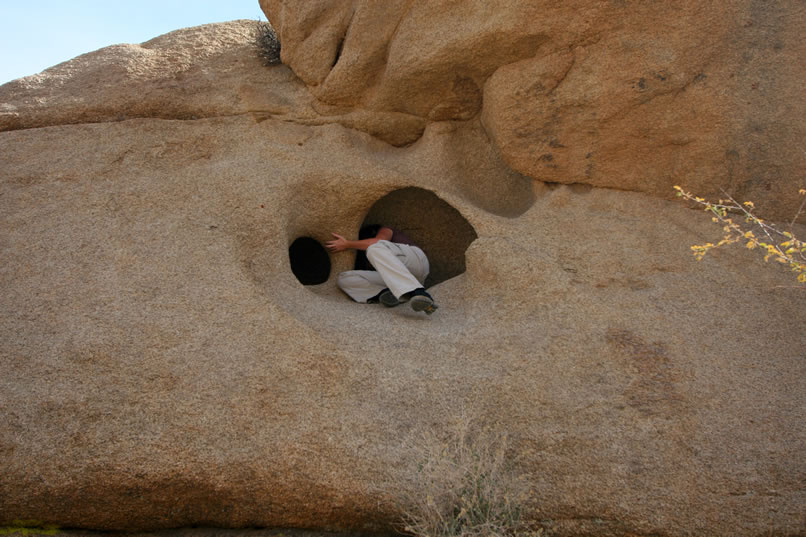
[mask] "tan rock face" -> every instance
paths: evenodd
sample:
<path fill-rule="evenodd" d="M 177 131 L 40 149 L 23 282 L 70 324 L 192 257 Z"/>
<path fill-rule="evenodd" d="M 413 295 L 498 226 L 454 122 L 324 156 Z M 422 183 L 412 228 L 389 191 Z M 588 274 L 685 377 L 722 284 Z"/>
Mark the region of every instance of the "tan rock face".
<path fill-rule="evenodd" d="M 117 121 L 141 117 L 172 119 L 189 119 L 230 115 L 250 112 L 261 117 L 281 117 L 291 112 L 296 117 L 314 116 L 305 110 L 310 101 L 304 88 L 291 74 L 281 69 L 269 70 L 259 68 L 260 63 L 255 54 L 255 23 L 235 22 L 222 26 L 227 29 L 213 34 L 201 28 L 184 29 L 139 45 L 118 45 L 80 56 L 37 75 L 23 78 L 3 85 L 0 94 L 0 130 L 7 130 L 66 124 Z M 273 83 L 279 79 L 287 79 L 286 85 Z"/>
<path fill-rule="evenodd" d="M 594 136 L 595 111 L 620 94 L 592 83 L 599 76 L 613 83 L 631 69 L 606 68 L 588 57 L 597 47 L 521 56 L 536 34 L 519 30 L 503 40 L 513 55 L 501 66 L 483 51 L 460 74 L 482 92 L 481 110 L 464 120 L 476 99 L 469 83 L 431 72 L 448 48 L 428 47 L 421 76 L 434 83 L 435 100 L 414 90 L 410 107 L 372 109 L 364 104 L 391 102 L 394 86 L 377 85 L 333 116 L 319 112 L 325 86 L 314 44 L 331 43 L 330 25 L 346 24 L 342 6 L 277 7 L 286 22 L 272 20 L 288 42 L 310 47 L 305 84 L 286 66 L 266 68 L 255 57 L 251 22 L 238 22 L 180 31 L 144 45 L 109 48 L 1 87 L 0 178 L 0 461 L 0 526 L 24 518 L 76 528 L 139 530 L 187 526 L 388 529 L 395 520 L 394 492 L 408 484 L 416 463 L 411 441 L 423 430 L 445 428 L 464 413 L 509 436 L 532 490 L 525 513 L 561 535 L 711 535 L 721 537 L 803 534 L 806 397 L 806 309 L 789 273 L 767 266 L 748 250 L 724 250 L 695 263 L 688 248 L 720 235 L 703 214 L 643 193 L 595 187 L 597 175 L 632 169 L 629 158 L 648 158 L 657 144 L 617 146 Z M 302 286 L 291 270 L 288 247 L 301 235 L 325 242 L 333 231 L 350 235 L 372 215 L 398 220 L 423 238 L 470 242 L 455 275 L 430 289 L 441 306 L 434 316 L 353 303 L 335 287 L 335 273 L 353 266 L 351 253 L 332 255 L 332 275 L 323 285 Z M 667 80 L 648 75 L 627 98 L 628 112 L 602 123 L 614 132 L 646 108 L 653 140 L 684 132 L 700 102 L 682 96 L 716 91 L 711 73 L 697 81 L 670 71 Z M 539 122 L 521 137 L 558 136 L 538 149 L 552 182 L 532 180 L 509 167 L 528 146 L 507 129 L 525 126 L 514 112 L 519 105 L 536 117 L 553 106 L 559 102 L 556 123 Z M 601 22 L 603 7 L 559 21 L 565 5 L 541 11 L 551 39 L 569 43 Z M 364 131 L 363 125 L 386 127 L 385 116 L 421 122 L 414 142 L 397 148 Z M 401 7 L 395 37 L 425 27 L 440 14 L 437 4 Z M 561 185 L 561 169 L 583 170 L 572 155 L 594 141 L 590 184 Z M 519 18 L 491 11 L 475 47 L 507 25 L 532 28 L 525 6 Z M 747 104 L 732 124 L 764 117 L 757 139 L 770 140 L 773 119 Z M 739 149 L 729 162 L 738 178 L 752 171 Z M 682 150 L 725 140 L 702 130 Z M 777 146 L 759 145 L 758 163 L 780 156 Z M 717 108 L 712 132 L 735 134 Z M 587 132 L 572 129 L 588 106 L 594 116 Z M 395 51 L 410 62 L 399 73 L 416 73 L 416 51 Z M 348 35 L 340 55 L 361 64 Z M 629 23 L 608 18 L 604 30 L 627 32 Z M 88 99 L 87 84 L 115 79 Z M 303 63 L 303 55 L 288 44 L 283 56 Z M 451 225 L 450 210 L 455 210 L 471 229 Z M 478 4 L 467 21 L 476 25 L 487 4 Z M 323 34 L 293 29 L 310 19 Z M 645 53 L 637 52 L 625 64 L 639 65 Z M 117 115 L 139 105 L 138 117 Z M 574 88 L 589 86 L 588 102 Z M 431 40 L 454 39 L 441 30 Z M 654 97 L 641 105 L 641 90 Z"/>
<path fill-rule="evenodd" d="M 671 197 L 674 183 L 708 195 L 720 196 L 720 189 L 764 204 L 766 211 L 782 218 L 794 215 L 797 191 L 806 177 L 806 153 L 789 149 L 803 144 L 806 101 L 803 96 L 805 44 L 800 37 L 806 25 L 806 7 L 795 2 L 765 6 L 746 0 L 711 3 L 683 0 L 664 2 L 549 2 L 517 1 L 501 4 L 471 1 L 371 2 L 328 0 L 305 3 L 305 8 L 278 0 L 261 0 L 262 9 L 280 32 L 284 60 L 310 88 L 324 116 L 361 109 L 366 123 L 350 125 L 395 143 L 417 139 L 426 121 L 465 120 L 481 114 L 486 131 L 507 163 L 517 172 L 544 181 L 585 184 Z M 382 114 L 404 114 L 409 124 L 389 126 L 397 135 L 384 134 Z"/>

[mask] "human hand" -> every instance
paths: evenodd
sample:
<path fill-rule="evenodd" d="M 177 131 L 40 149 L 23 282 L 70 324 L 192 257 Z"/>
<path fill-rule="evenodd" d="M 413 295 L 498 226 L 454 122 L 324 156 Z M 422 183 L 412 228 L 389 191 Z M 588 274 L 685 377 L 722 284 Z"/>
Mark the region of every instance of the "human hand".
<path fill-rule="evenodd" d="M 330 233 L 336 238 L 326 242 L 326 245 L 329 250 L 333 252 L 337 252 L 345 250 L 349 248 L 349 241 L 342 236 L 335 233 Z"/>

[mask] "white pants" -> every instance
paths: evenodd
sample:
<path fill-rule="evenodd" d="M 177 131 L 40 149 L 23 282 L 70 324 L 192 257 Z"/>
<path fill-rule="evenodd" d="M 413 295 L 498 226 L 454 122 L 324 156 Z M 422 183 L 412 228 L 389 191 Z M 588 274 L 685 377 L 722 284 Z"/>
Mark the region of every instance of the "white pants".
<path fill-rule="evenodd" d="M 339 274 L 337 281 L 338 286 L 354 300 L 363 303 L 380 293 L 384 288 L 388 288 L 398 298 L 402 295 L 413 290 L 424 286 L 424 282 L 429 272 L 429 263 L 424 253 L 419 247 L 396 243 L 383 240 L 368 247 L 366 251 L 367 258 L 376 271 L 357 270 L 347 271 Z"/>

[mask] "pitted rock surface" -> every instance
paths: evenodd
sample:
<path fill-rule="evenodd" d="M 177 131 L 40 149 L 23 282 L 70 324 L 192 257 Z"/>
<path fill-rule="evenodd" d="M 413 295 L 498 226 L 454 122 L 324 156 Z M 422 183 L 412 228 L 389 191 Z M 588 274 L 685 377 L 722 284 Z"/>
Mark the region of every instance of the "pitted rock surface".
<path fill-rule="evenodd" d="M 590 181 L 556 171 L 546 183 L 519 168 L 516 157 L 529 146 L 511 145 L 508 129 L 525 126 L 513 111 L 550 108 L 552 80 L 559 100 L 557 170 L 582 166 L 570 137 L 575 113 L 600 109 L 587 101 L 575 112 L 568 79 L 588 83 L 620 76 L 618 66 L 582 76 L 597 64 L 578 50 L 520 57 L 534 20 L 492 12 L 483 40 L 514 24 L 506 67 L 485 52 L 467 68 L 482 94 L 481 109 L 469 120 L 471 85 L 457 81 L 457 98 L 433 80 L 434 107 L 424 95 L 404 110 L 363 107 L 395 92 L 393 85 L 371 91 L 333 116 L 320 111 L 327 87 L 314 54 L 347 19 L 342 4 L 270 7 L 290 66 L 264 67 L 255 57 L 252 22 L 237 22 L 183 30 L 140 46 L 105 49 L 0 88 L 4 132 L 0 132 L 0 416 L 0 524 L 29 519 L 71 528 L 139 531 L 187 526 L 388 529 L 395 521 L 394 491 L 408 485 L 415 465 L 411 441 L 423 430 L 447 428 L 464 413 L 509 436 L 532 490 L 526 513 L 562 535 L 797 535 L 805 533 L 806 373 L 803 295 L 788 272 L 766 265 L 751 250 L 720 250 L 697 263 L 688 248 L 720 236 L 705 214 L 648 194 L 601 187 L 645 188 L 620 174 L 630 158 L 648 158 L 656 142 L 607 149 Z M 441 308 L 432 316 L 352 302 L 335 287 L 335 273 L 353 266 L 351 253 L 332 255 L 334 272 L 325 284 L 303 287 L 291 272 L 287 247 L 300 235 L 325 242 L 333 231 L 353 236 L 375 203 L 391 192 L 409 188 L 429 190 L 461 214 L 478 236 L 465 251 L 464 272 L 431 288 Z M 655 97 L 615 121 L 649 117 L 641 129 L 689 133 L 693 169 L 699 161 L 707 184 L 717 189 L 726 177 L 704 148 L 721 144 L 761 111 L 741 108 L 736 116 L 709 105 L 712 131 L 683 128 L 700 101 L 689 95 L 722 91 L 672 69 L 667 81 L 647 77 L 644 83 Z M 634 3 L 614 2 L 568 21 L 555 20 L 565 7 L 544 11 L 546 42 L 572 43 L 595 26 L 600 11 Z M 726 25 L 741 25 L 783 12 L 781 36 L 801 20 L 797 4 L 758 13 L 755 3 L 733 3 Z M 365 125 L 389 125 L 382 117 L 414 118 L 423 131 L 401 146 L 387 144 Z M 438 3 L 409 4 L 393 36 L 438 22 Z M 422 222 L 418 233 L 439 235 L 441 220 L 415 203 L 401 211 Z M 307 75 L 296 64 L 308 19 L 316 21 Z M 786 89 L 802 67 L 785 57 L 798 47 L 785 39 L 777 62 L 794 70 L 773 84 Z M 780 185 L 795 184 L 796 156 L 779 161 Z M 738 182 L 754 169 L 740 150 L 729 163 Z M 442 66 L 441 47 L 430 46 L 425 65 Z M 530 76 L 539 73 L 543 87 L 518 96 Z M 769 162 L 779 150 L 761 143 L 757 163 Z M 646 14 L 675 12 L 654 2 L 641 8 Z M 681 25 L 700 24 L 681 2 Z M 763 128 L 755 139 L 768 142 L 783 131 Z M 781 110 L 798 111 L 803 101 L 781 99 Z M 674 100 L 682 117 L 671 119 L 663 99 Z M 803 126 L 781 111 L 779 118 L 796 132 Z M 340 58 L 358 57 L 346 38 Z M 716 7 L 694 10 L 713 23 Z M 665 82 L 686 89 L 664 93 Z M 116 87 L 90 86 L 110 78 Z M 629 19 L 612 31 L 629 32 Z"/>

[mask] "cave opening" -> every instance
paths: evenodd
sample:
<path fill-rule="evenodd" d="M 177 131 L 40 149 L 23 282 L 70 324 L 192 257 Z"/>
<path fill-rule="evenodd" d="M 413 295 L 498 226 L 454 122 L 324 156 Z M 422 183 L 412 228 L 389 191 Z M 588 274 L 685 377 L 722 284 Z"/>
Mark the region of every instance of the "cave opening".
<path fill-rule="evenodd" d="M 466 272 L 465 251 L 477 236 L 473 227 L 460 212 L 433 192 L 419 187 L 405 187 L 391 192 L 377 200 L 368 211 L 361 226 L 382 225 L 401 231 L 426 253 L 430 266 L 430 273 L 425 283 L 427 288 Z M 361 264 L 360 256 L 357 255 L 356 263 Z"/>
<path fill-rule="evenodd" d="M 377 200 L 367 211 L 360 228 L 374 224 L 393 228 L 403 233 L 425 252 L 429 260 L 430 272 L 424 283 L 427 288 L 462 274 L 466 270 L 465 253 L 470 244 L 478 237 L 474 229 L 458 210 L 429 190 L 417 187 L 405 187 L 390 192 Z M 328 281 L 332 267 L 330 254 L 319 241 L 309 236 L 299 236 L 290 244 L 288 252 L 291 269 L 298 281 L 304 285 L 319 285 Z M 362 251 L 356 251 L 355 269 L 370 268 Z M 357 229 L 353 236 L 360 236 Z"/>

